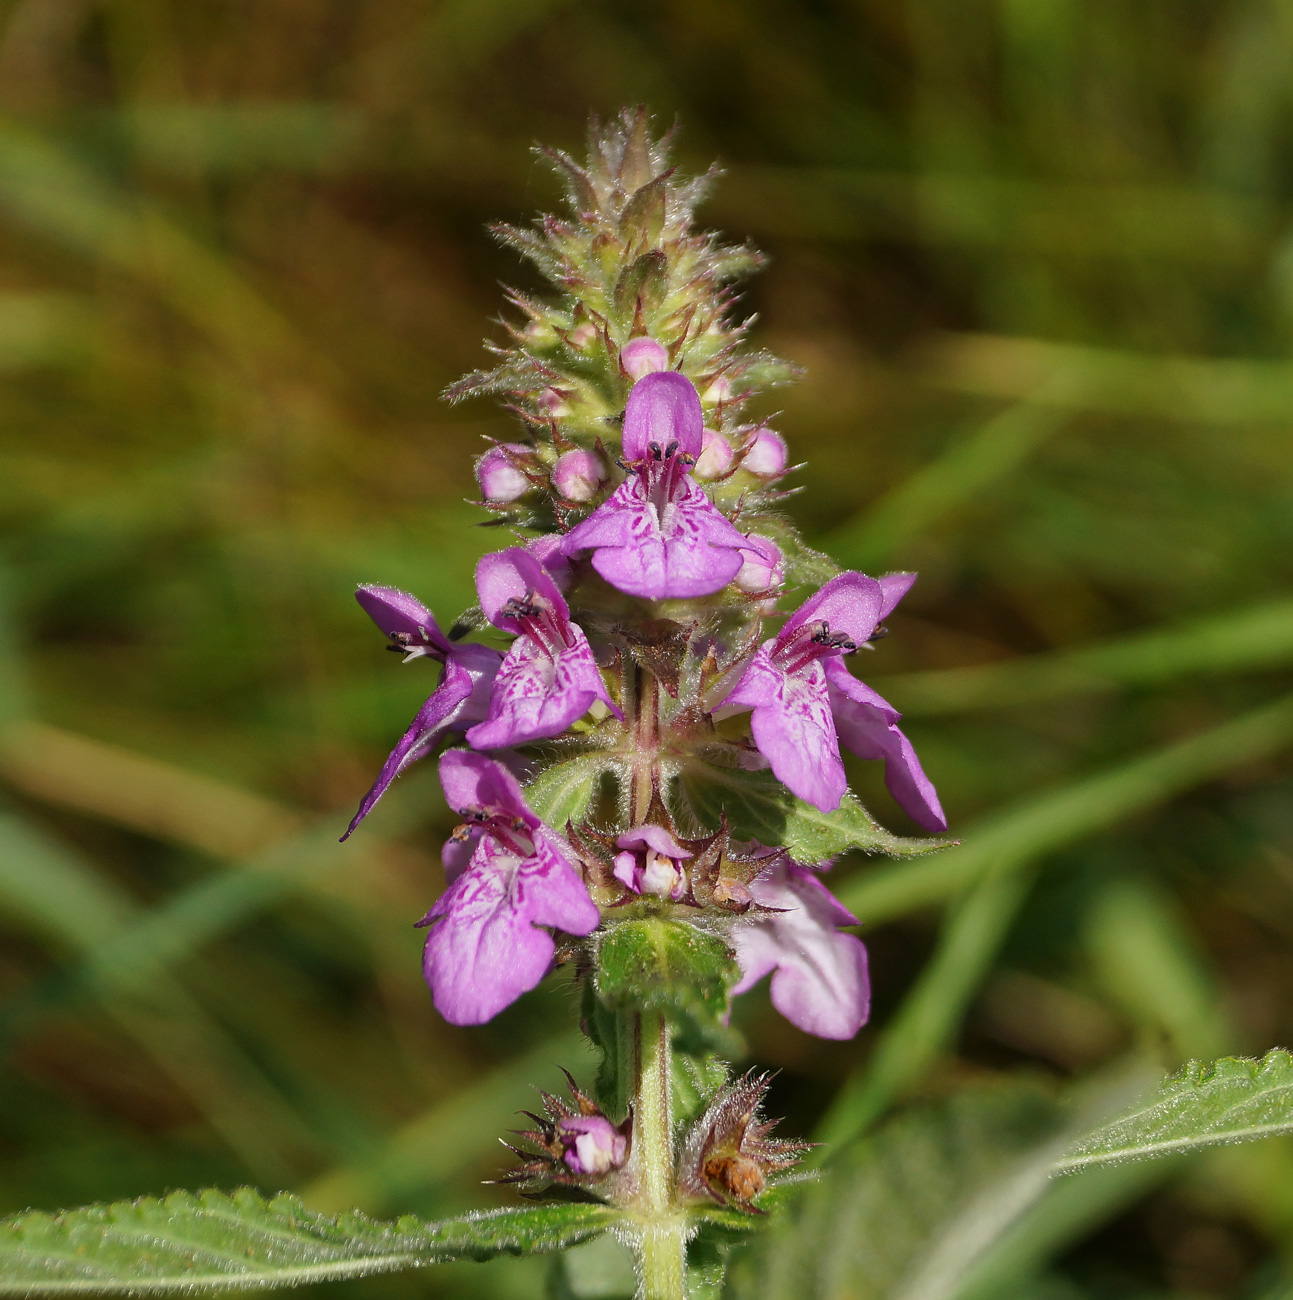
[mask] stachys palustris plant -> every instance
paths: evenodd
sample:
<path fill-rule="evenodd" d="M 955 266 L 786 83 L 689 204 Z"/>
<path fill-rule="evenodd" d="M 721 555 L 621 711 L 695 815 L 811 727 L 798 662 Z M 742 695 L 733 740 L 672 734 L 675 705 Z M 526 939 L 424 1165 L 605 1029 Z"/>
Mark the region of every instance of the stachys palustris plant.
<path fill-rule="evenodd" d="M 878 636 L 915 575 L 844 572 L 803 544 L 778 509 L 789 464 L 783 438 L 744 410 L 759 389 L 791 379 L 790 366 L 748 346 L 730 284 L 759 265 L 759 254 L 692 229 L 692 212 L 709 179 L 678 176 L 641 110 L 592 127 L 588 163 L 544 149 L 567 183 L 571 213 L 496 231 L 552 282 L 550 297 L 508 293 L 517 314 L 494 367 L 464 377 L 447 396 L 502 395 L 522 426 L 514 441 L 493 445 L 476 464 L 483 504 L 515 540 L 478 563 L 478 605 L 445 634 L 417 597 L 382 585 L 361 586 L 356 599 L 404 657 L 443 664 L 439 681 L 359 807 L 350 834 L 407 765 L 437 752 L 445 798 L 463 820 L 443 849 L 448 888 L 427 913 L 424 970 L 438 1011 L 454 1025 L 482 1024 L 540 982 L 555 964 L 570 964 L 582 986 L 583 1027 L 604 1053 L 594 1098 L 572 1086 L 570 1103 L 549 1095 L 516 1149 L 525 1162 L 509 1178 L 534 1195 L 583 1195 L 618 1207 L 639 1260 L 643 1296 L 684 1296 L 687 1240 L 714 1205 L 756 1214 L 768 1184 L 795 1164 L 805 1145 L 772 1138 L 759 1110 L 766 1077 L 730 1078 L 720 1058 L 740 1050 L 726 1023 L 730 999 L 770 974 L 772 1004 L 799 1028 L 830 1039 L 852 1038 L 869 1014 L 867 959 L 852 916 L 822 883 L 832 855 L 853 847 L 905 854 L 935 846 L 881 832 L 849 792 L 840 747 L 884 765 L 888 789 L 913 821 L 932 833 L 947 828 L 937 796 L 889 704 L 854 674 L 851 661 Z"/>

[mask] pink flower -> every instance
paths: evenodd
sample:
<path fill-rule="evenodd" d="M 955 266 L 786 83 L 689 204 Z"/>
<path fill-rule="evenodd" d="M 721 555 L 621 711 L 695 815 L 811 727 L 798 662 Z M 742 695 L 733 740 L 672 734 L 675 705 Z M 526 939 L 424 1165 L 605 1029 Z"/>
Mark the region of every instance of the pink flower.
<path fill-rule="evenodd" d="M 441 759 L 440 776 L 447 801 L 466 821 L 446 844 L 443 857 L 449 887 L 419 924 L 431 927 L 425 942 L 423 968 L 436 1008 L 450 1024 L 482 1024 L 539 983 L 551 965 L 556 945 L 546 926 L 579 936 L 591 933 L 599 924 L 600 915 L 575 867 L 566 844 L 530 810 L 515 779 L 502 765 L 484 755 L 452 749 Z"/>
<path fill-rule="evenodd" d="M 592 549 L 594 569 L 609 583 L 625 593 L 652 599 L 686 598 L 713 594 L 727 585 L 741 568 L 746 539 L 718 510 L 692 478 L 688 468 L 702 449 L 703 421 L 699 399 L 690 381 L 676 372 L 649 373 L 635 385 L 628 400 L 623 433 L 624 462 L 634 471 L 595 512 L 566 535 L 562 546 L 568 556 Z"/>
<path fill-rule="evenodd" d="M 491 687 L 502 660 L 500 653 L 486 646 L 451 642 L 442 634 L 430 610 L 414 597 L 395 588 L 365 584 L 356 591 L 356 599 L 407 662 L 425 657 L 444 664 L 439 684 L 421 708 L 412 723 L 388 757 L 374 785 L 368 790 L 342 839 L 346 839 L 374 807 L 394 779 L 410 765 L 432 752 L 445 733 L 464 729 L 482 720 L 488 712 Z"/>
<path fill-rule="evenodd" d="M 808 1033 L 831 1039 L 852 1039 L 869 1015 L 870 991 L 866 952 L 861 940 L 838 929 L 858 922 L 809 870 L 778 853 L 772 864 L 750 884 L 755 902 L 767 911 L 752 911 L 732 932 L 732 941 L 742 976 L 732 995 L 745 992 L 771 972 L 772 1005 L 791 1022 Z"/>
<path fill-rule="evenodd" d="M 838 807 L 848 786 L 839 750 L 841 741 L 861 758 L 885 760 L 885 781 L 893 797 L 920 826 L 933 832 L 947 829 L 935 788 L 925 775 L 911 744 L 895 724 L 901 715 L 871 689 L 851 675 L 841 657 L 869 640 L 882 618 L 889 613 L 914 580 L 914 574 L 890 574 L 880 581 L 849 571 L 833 579 L 789 618 L 778 636 L 761 645 L 724 705 L 752 708 L 751 728 L 756 747 L 768 760 L 773 772 L 793 793 L 828 813 Z"/>
<path fill-rule="evenodd" d="M 469 744 L 478 749 L 506 747 L 561 734 L 599 699 L 618 717 L 620 712 L 608 693 L 583 630 L 570 620 L 567 602 L 539 560 L 527 550 L 517 547 L 483 557 L 477 567 L 477 588 L 483 612 L 496 627 L 517 635 L 494 678 L 485 718 L 466 733 Z"/>

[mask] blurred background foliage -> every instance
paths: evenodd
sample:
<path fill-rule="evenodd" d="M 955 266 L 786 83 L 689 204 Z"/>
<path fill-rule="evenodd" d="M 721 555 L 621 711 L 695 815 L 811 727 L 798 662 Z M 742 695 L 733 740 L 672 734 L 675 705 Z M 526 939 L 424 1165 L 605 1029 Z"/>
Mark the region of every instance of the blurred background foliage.
<path fill-rule="evenodd" d="M 351 844 L 335 838 L 431 682 L 418 664 L 400 672 L 349 596 L 358 580 L 403 585 L 449 618 L 470 601 L 474 558 L 499 543 L 473 506 L 472 457 L 512 427 L 502 411 L 439 402 L 446 383 L 477 364 L 502 281 L 533 284 L 482 228 L 556 203 L 556 186 L 527 150 L 535 139 L 578 150 L 586 114 L 640 101 L 682 122 L 681 161 L 727 168 L 703 218 L 773 256 L 747 297 L 764 344 L 805 366 L 804 382 L 765 404 L 805 465 L 792 511 L 810 539 L 853 567 L 921 570 L 868 677 L 901 708 L 965 847 L 914 865 L 842 862 L 835 882 L 866 923 L 877 995 L 873 1025 L 849 1045 L 808 1040 L 753 994 L 737 1012 L 754 1060 L 780 1067 L 773 1098 L 791 1130 L 836 1138 L 844 1173 L 806 1210 L 819 1237 L 843 1213 L 818 1295 L 880 1295 L 858 1218 L 872 1193 L 850 1181 L 863 1136 L 896 1106 L 1019 1077 L 1059 1088 L 1138 1048 L 1174 1061 L 1293 1042 L 1293 695 L 1293 9 L 1286 0 L 814 0 L 599 5 L 588 0 L 202 0 L 2 0 L 0 41 L 0 1210 L 63 1205 L 209 1183 L 300 1188 L 314 1206 L 436 1214 L 505 1198 L 477 1184 L 506 1163 L 494 1139 L 562 1062 L 587 1075 L 568 991 L 557 979 L 481 1031 L 438 1022 L 419 977 L 417 920 L 442 887 L 437 848 L 450 823 L 429 767 L 405 779 Z M 1293 1248 L 1293 1151 L 1272 1143 L 1056 1184 L 985 1268 L 911 1295 L 1283 1297 Z M 616 1285 L 585 1260 L 551 1283 L 545 1261 L 512 1261 L 332 1288 L 455 1296 L 611 1295 Z M 889 1159 L 950 1197 L 958 1141 L 1005 1152 L 986 1120 L 908 1159 L 897 1147 L 909 1118 L 878 1138 Z M 854 779 L 889 825 L 906 828 L 868 768 Z M 808 1294 L 792 1260 L 762 1282 Z"/>

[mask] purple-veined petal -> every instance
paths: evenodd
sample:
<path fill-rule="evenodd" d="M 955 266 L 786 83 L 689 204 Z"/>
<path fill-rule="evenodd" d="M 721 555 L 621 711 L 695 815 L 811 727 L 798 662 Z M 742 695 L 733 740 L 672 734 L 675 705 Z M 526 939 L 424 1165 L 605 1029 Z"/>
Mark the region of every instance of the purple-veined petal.
<path fill-rule="evenodd" d="M 577 625 L 567 624 L 566 633 L 572 644 L 554 656 L 529 636 L 519 636 L 504 659 L 493 685 L 487 718 L 467 732 L 468 742 L 477 749 L 503 748 L 561 734 L 599 699 L 618 715 L 619 709 L 610 698 L 583 631 Z"/>
<path fill-rule="evenodd" d="M 703 415 L 699 397 L 691 381 L 677 372 L 662 371 L 644 375 L 634 386 L 628 397 L 623 428 L 622 447 L 625 460 L 631 462 L 648 458 L 652 445 L 663 453 L 674 443 L 679 453 L 695 458 L 701 453 L 703 440 Z"/>
<path fill-rule="evenodd" d="M 934 786 L 925 774 L 910 742 L 896 724 L 901 715 L 872 689 L 850 674 L 842 659 L 834 658 L 825 663 L 830 702 L 839 736 L 845 746 L 861 758 L 885 761 L 885 783 L 895 800 L 915 822 L 928 831 L 939 832 L 947 830 L 947 822 Z"/>
<path fill-rule="evenodd" d="M 842 633 L 857 645 L 865 643 L 871 636 L 879 622 L 884 596 L 880 583 L 866 575 L 851 571 L 840 574 L 825 585 L 789 617 L 779 636 L 783 641 L 805 624 L 824 620 L 833 632 Z"/>
<path fill-rule="evenodd" d="M 775 664 L 770 653 L 771 641 L 758 650 L 737 686 L 727 698 L 724 706 L 752 707 L 751 730 L 757 749 L 768 761 L 775 776 L 796 795 L 827 813 L 839 807 L 847 785 L 821 663 L 814 661 L 790 674 Z"/>
<path fill-rule="evenodd" d="M 688 598 L 712 594 L 726 586 L 742 568 L 745 539 L 689 477 L 684 476 L 676 494 L 659 513 L 648 497 L 640 474 L 623 482 L 602 506 L 567 535 L 563 547 L 568 555 L 584 549 L 594 549 L 593 568 L 619 591 L 650 599 Z"/>
<path fill-rule="evenodd" d="M 544 837 L 540 837 L 534 856 L 519 861 L 503 849 L 492 847 L 486 831 L 467 869 L 450 885 L 424 920 L 432 925 L 424 950 L 424 972 L 437 1009 L 451 1024 L 482 1024 L 540 982 L 552 962 L 555 946 L 551 935 L 539 926 L 554 926 L 578 935 L 592 933 L 600 917 L 581 880 Z"/>
<path fill-rule="evenodd" d="M 431 611 L 413 596 L 396 588 L 375 584 L 363 584 L 356 589 L 355 598 L 384 635 L 406 646 L 410 655 L 429 654 L 441 659 L 450 653 L 453 647 L 440 630 Z"/>
<path fill-rule="evenodd" d="M 564 622 L 569 620 L 569 609 L 558 588 L 538 557 L 519 546 L 485 556 L 478 563 L 476 574 L 477 590 L 483 612 L 491 623 L 503 630 L 517 634 L 524 630 L 520 621 L 502 611 L 510 600 L 522 601 L 532 595 L 551 603 L 557 617 Z"/>
<path fill-rule="evenodd" d="M 375 783 L 364 797 L 342 840 L 347 839 L 380 799 L 393 780 L 410 765 L 428 754 L 448 730 L 465 721 L 476 684 L 471 674 L 452 658 L 446 662 L 439 685 L 424 703 L 409 728 L 388 757 Z"/>
<path fill-rule="evenodd" d="M 857 923 L 855 919 L 810 871 L 782 857 L 750 884 L 756 902 L 777 912 L 754 915 L 733 930 L 731 938 L 743 976 L 732 992 L 740 994 L 772 972 L 770 992 L 773 1006 L 794 1025 L 819 1037 L 842 1040 L 852 1038 L 868 1017 L 870 991 L 865 948 L 857 937 L 839 932 L 838 926 Z"/>

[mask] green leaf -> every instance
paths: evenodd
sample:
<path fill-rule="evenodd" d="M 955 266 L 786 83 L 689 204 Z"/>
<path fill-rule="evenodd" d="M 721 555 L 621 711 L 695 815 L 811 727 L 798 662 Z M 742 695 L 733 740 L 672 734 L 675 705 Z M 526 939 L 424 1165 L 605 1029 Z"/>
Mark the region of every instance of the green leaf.
<path fill-rule="evenodd" d="M 1191 1151 L 1214 1145 L 1244 1142 L 1293 1132 L 1293 1055 L 1283 1049 L 1274 1049 L 1259 1060 L 1227 1057 L 1208 1065 L 1192 1061 L 1161 1086 L 1155 1097 L 1144 1106 L 1092 1132 L 1076 1143 L 1052 1168 L 1056 1174 L 1068 1174 L 1088 1167 Z"/>
<path fill-rule="evenodd" d="M 569 822 L 577 822 L 583 819 L 600 783 L 602 777 L 609 767 L 608 761 L 600 754 L 591 754 L 558 763 L 541 771 L 524 789 L 526 800 L 533 812 L 551 827 L 560 830 Z"/>
<path fill-rule="evenodd" d="M 684 1051 L 733 1049 L 737 1037 L 719 1022 L 728 1005 L 728 988 L 740 975 L 731 951 L 721 938 L 685 923 L 655 916 L 620 922 L 608 929 L 598 949 L 595 983 L 597 996 L 609 1009 L 659 1011 L 668 1016 L 679 1032 L 678 1046 Z"/>
<path fill-rule="evenodd" d="M 785 846 L 794 859 L 811 864 L 853 849 L 905 858 L 924 855 L 950 846 L 954 840 L 898 837 L 878 825 L 854 796 L 847 792 L 838 810 L 826 814 L 794 796 L 769 772 L 703 765 L 698 762 L 685 767 L 680 775 L 681 791 L 697 820 L 710 829 L 718 829 L 725 814 L 731 835 L 740 840 L 757 840 L 769 846 Z"/>
<path fill-rule="evenodd" d="M 812 863 L 855 849 L 900 858 L 923 856 L 954 845 L 956 841 L 940 838 L 900 837 L 879 826 L 852 793 L 846 793 L 840 806 L 835 812 L 825 813 L 802 800 L 792 799 L 782 842 L 795 860 Z"/>
<path fill-rule="evenodd" d="M 407 1215 L 395 1222 L 378 1222 L 355 1213 L 332 1217 L 313 1213 L 297 1198 L 282 1194 L 268 1200 L 249 1188 L 228 1194 L 211 1190 L 93 1206 L 54 1215 L 32 1211 L 0 1221 L 0 1295 L 189 1291 L 194 1289 L 263 1288 L 361 1276 L 459 1259 L 483 1260 L 504 1254 L 527 1254 L 559 1250 L 589 1239 L 609 1227 L 618 1213 L 606 1205 L 566 1203 L 486 1212 L 429 1224 Z"/>

